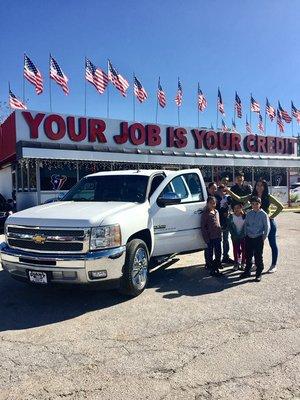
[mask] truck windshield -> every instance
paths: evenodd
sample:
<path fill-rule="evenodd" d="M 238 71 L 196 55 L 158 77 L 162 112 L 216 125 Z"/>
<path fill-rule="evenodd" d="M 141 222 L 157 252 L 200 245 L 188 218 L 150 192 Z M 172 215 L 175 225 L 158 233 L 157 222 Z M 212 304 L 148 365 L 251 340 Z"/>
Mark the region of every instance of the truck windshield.
<path fill-rule="evenodd" d="M 62 201 L 81 201 L 104 202 L 112 201 L 119 202 L 133 202 L 142 203 L 145 201 L 148 181 L 149 177 L 148 176 L 134 175 L 103 175 L 84 178 L 79 182 L 63 197 Z"/>

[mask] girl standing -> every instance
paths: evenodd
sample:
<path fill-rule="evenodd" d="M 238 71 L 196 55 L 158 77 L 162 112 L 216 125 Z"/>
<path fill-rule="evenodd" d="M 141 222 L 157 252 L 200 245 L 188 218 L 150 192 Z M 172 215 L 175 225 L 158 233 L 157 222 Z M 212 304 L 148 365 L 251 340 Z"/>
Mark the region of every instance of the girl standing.
<path fill-rule="evenodd" d="M 222 274 L 218 271 L 221 265 L 221 239 L 222 231 L 219 217 L 219 213 L 216 209 L 216 198 L 210 195 L 207 199 L 207 204 L 202 214 L 201 221 L 201 229 L 203 238 L 207 245 L 207 249 L 205 253 L 206 263 L 207 267 L 210 269 L 212 276 L 218 276 Z"/>

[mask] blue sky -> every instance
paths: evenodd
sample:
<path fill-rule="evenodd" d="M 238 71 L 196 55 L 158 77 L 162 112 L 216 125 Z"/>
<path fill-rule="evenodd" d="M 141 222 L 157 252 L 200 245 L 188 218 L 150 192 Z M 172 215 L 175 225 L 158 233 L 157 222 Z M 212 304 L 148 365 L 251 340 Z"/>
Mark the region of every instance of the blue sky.
<path fill-rule="evenodd" d="M 208 100 L 208 108 L 200 116 L 200 126 L 216 125 L 216 103 L 217 87 L 220 86 L 225 106 L 225 122 L 230 126 L 233 115 L 234 94 L 236 89 L 243 103 L 243 120 L 237 120 L 237 127 L 242 133 L 245 129 L 245 114 L 249 112 L 249 92 L 264 108 L 266 95 L 273 106 L 279 98 L 283 107 L 289 111 L 291 98 L 300 109 L 299 73 L 300 69 L 299 42 L 300 0 L 290 0 L 284 4 L 279 0 L 159 0 L 62 1 L 20 0 L 12 1 L 2 0 L 0 4 L 1 20 L 0 101 L 6 101 L 8 80 L 15 95 L 22 97 L 23 77 L 23 55 L 25 51 L 45 76 L 45 89 L 42 95 L 36 96 L 32 85 L 26 82 L 26 95 L 29 109 L 49 111 L 49 84 L 48 73 L 49 51 L 54 56 L 69 79 L 70 95 L 66 97 L 60 88 L 53 81 L 52 86 L 53 112 L 84 115 L 84 56 L 90 58 L 93 63 L 106 69 L 108 57 L 120 73 L 130 81 L 131 85 L 125 100 L 114 87 L 110 87 L 110 117 L 128 120 L 133 119 L 132 76 L 134 71 L 148 92 L 149 98 L 143 105 L 136 104 L 136 120 L 155 122 L 157 80 L 159 75 L 168 100 L 167 108 L 159 111 L 158 119 L 160 123 L 177 124 L 177 110 L 174 100 L 177 87 L 177 76 L 181 79 L 184 95 L 183 104 L 180 111 L 182 126 L 197 126 L 196 94 L 198 81 Z M 98 94 L 92 85 L 87 82 L 87 114 L 91 116 L 106 117 L 107 96 Z M 275 134 L 275 124 L 267 121 L 267 134 Z M 257 131 L 258 117 L 252 114 L 253 131 Z M 292 135 L 291 126 L 286 126 L 286 134 Z M 294 135 L 298 129 L 294 121 Z"/>

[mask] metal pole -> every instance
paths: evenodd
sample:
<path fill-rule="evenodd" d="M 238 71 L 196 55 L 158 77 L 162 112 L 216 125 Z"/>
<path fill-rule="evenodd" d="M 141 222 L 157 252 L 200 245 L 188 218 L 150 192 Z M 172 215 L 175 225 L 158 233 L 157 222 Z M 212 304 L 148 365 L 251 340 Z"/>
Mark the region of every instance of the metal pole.
<path fill-rule="evenodd" d="M 290 189 L 290 168 L 287 168 L 287 185 L 288 201 L 288 207 L 291 207 Z"/>
<path fill-rule="evenodd" d="M 76 164 L 76 177 L 78 183 L 80 179 L 79 166 L 79 161 L 77 161 Z"/>
<path fill-rule="evenodd" d="M 269 175 L 270 173 L 269 177 L 270 176 L 269 180 L 270 178 L 270 183 L 271 195 L 273 190 L 271 189 L 273 189 L 272 186 L 273 186 L 272 183 L 272 167 L 270 167 Z"/>
<path fill-rule="evenodd" d="M 23 73 L 23 102 L 25 105 L 25 78 L 24 73 L 25 57 L 25 52 L 24 54 L 24 58 Z"/>
<path fill-rule="evenodd" d="M 251 168 L 252 172 L 251 170 L 252 174 L 252 178 L 251 176 L 252 182 L 252 187 L 254 187 L 254 167 Z"/>
<path fill-rule="evenodd" d="M 109 84 L 108 83 L 107 90 L 107 118 L 109 118 L 110 112 L 109 106 L 110 96 Z"/>
<path fill-rule="evenodd" d="M 267 117 L 266 108 L 265 110 L 264 125 L 265 135 L 267 135 L 267 129 L 266 125 Z"/>
<path fill-rule="evenodd" d="M 158 98 L 157 96 L 156 109 L 156 124 L 158 121 Z"/>
<path fill-rule="evenodd" d="M 236 107 L 235 98 L 234 101 L 234 124 L 236 124 Z"/>
<path fill-rule="evenodd" d="M 40 173 L 40 161 L 38 160 L 36 160 L 36 181 L 37 199 L 37 205 L 40 205 L 41 203 L 41 190 Z"/>
<path fill-rule="evenodd" d="M 178 109 L 178 126 L 180 126 L 180 115 L 179 106 L 177 107 Z"/>
<path fill-rule="evenodd" d="M 199 124 L 200 115 L 199 108 L 199 91 L 200 87 L 199 86 L 199 81 L 198 84 L 198 89 L 196 98 L 197 114 L 197 125 L 199 130 L 200 125 Z"/>
<path fill-rule="evenodd" d="M 86 76 L 85 77 L 86 73 L 86 62 L 87 58 L 85 57 L 84 75 L 85 88 L 84 89 L 84 113 L 85 117 L 87 113 L 87 91 Z"/>
<path fill-rule="evenodd" d="M 292 122 L 291 120 L 292 126 L 292 137 L 293 135 L 294 130 L 293 119 L 294 121 L 293 115 L 292 106 L 291 108 L 291 114 Z"/>
<path fill-rule="evenodd" d="M 8 86 L 9 92 L 8 101 L 10 113 L 12 112 L 12 109 L 10 99 L 10 82 L 8 82 Z"/>
<path fill-rule="evenodd" d="M 51 113 L 52 111 L 52 96 L 51 81 L 50 68 L 51 70 L 51 55 L 50 53 L 49 60 L 49 94 L 50 108 Z"/>
<path fill-rule="evenodd" d="M 251 116 L 252 118 L 251 104 L 252 93 L 250 93 L 250 125 L 252 128 L 251 120 L 252 120 Z"/>
<path fill-rule="evenodd" d="M 217 101 L 217 110 L 215 111 L 217 111 L 216 126 L 216 130 L 218 130 L 218 123 L 219 113 L 218 102 L 218 98 Z"/>
<path fill-rule="evenodd" d="M 27 180 L 27 190 L 29 193 L 30 189 L 30 185 L 29 170 L 29 163 L 26 164 Z"/>
<path fill-rule="evenodd" d="M 135 100 L 134 85 L 134 79 L 135 75 L 133 72 L 133 121 L 135 121 Z"/>

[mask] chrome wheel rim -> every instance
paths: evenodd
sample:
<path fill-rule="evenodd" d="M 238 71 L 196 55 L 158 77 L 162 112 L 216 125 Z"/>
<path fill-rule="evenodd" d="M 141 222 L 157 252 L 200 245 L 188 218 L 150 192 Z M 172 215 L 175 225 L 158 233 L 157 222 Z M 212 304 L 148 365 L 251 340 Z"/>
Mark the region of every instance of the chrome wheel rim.
<path fill-rule="evenodd" d="M 132 271 L 132 281 L 135 288 L 142 289 L 145 285 L 147 280 L 148 268 L 148 259 L 146 251 L 143 247 L 139 247 L 135 254 Z"/>

